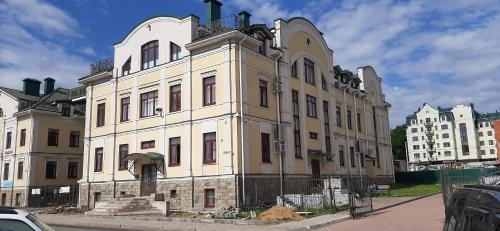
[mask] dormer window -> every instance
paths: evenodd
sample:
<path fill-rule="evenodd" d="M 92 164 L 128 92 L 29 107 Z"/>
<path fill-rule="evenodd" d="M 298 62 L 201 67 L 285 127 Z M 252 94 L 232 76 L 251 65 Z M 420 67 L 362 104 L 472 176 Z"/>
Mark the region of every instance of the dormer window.
<path fill-rule="evenodd" d="M 131 58 L 130 56 L 124 64 L 123 63 L 122 70 L 122 76 L 125 76 L 130 74 L 131 64 Z"/>
<path fill-rule="evenodd" d="M 62 104 L 61 108 L 62 116 L 64 116 L 69 117 L 70 115 L 70 107 L 71 109 L 70 105 L 66 104 Z"/>
<path fill-rule="evenodd" d="M 181 47 L 176 44 L 172 42 L 170 42 L 170 61 L 175 61 L 179 59 L 180 58 L 181 48 Z"/>
<path fill-rule="evenodd" d="M 158 46 L 158 40 L 154 40 L 154 41 L 149 42 L 142 46 L 141 59 L 142 57 L 142 70 L 144 70 L 155 66 L 158 65 L 159 61 L 159 57 L 158 52 L 159 51 Z"/>

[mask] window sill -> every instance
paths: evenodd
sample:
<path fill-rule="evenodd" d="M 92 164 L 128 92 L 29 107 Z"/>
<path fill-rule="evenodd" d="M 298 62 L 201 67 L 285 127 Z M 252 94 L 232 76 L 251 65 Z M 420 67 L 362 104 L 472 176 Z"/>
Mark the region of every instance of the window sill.
<path fill-rule="evenodd" d="M 160 117 L 160 115 L 158 114 L 154 115 L 141 117 L 137 120 L 140 120 L 150 119 L 153 118 Z"/>
<path fill-rule="evenodd" d="M 208 104 L 203 104 L 203 107 L 207 107 L 216 105 L 215 101 L 214 103 Z"/>
<path fill-rule="evenodd" d="M 270 161 L 262 161 L 263 164 L 272 164 L 272 162 Z"/>
<path fill-rule="evenodd" d="M 203 165 L 214 165 L 218 163 L 215 161 L 213 162 L 203 162 Z"/>
<path fill-rule="evenodd" d="M 180 164 L 169 164 L 168 167 L 180 167 Z"/>
<path fill-rule="evenodd" d="M 295 159 L 303 160 L 303 157 L 302 156 L 300 157 L 295 156 Z"/>

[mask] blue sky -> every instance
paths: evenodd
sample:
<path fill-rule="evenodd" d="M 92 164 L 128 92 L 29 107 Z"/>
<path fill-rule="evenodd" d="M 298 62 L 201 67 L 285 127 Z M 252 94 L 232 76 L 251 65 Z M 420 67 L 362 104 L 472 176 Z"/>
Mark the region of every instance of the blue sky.
<path fill-rule="evenodd" d="M 247 9 L 252 15 L 252 22 L 272 25 L 274 19 L 301 16 L 310 19 L 322 31 L 327 42 L 334 51 L 334 64 L 354 71 L 357 66 L 372 65 L 383 79 L 383 87 L 388 99 L 393 105 L 390 112 L 391 127 L 403 123 L 406 115 L 412 113 L 425 102 L 437 106 L 475 103 L 477 110 L 491 112 L 500 109 L 500 0 L 428 0 L 414 1 L 380 0 L 374 1 L 348 0 L 344 1 L 334 0 L 301 1 L 295 0 L 224 0 L 223 15 L 229 15 Z M 113 54 L 113 44 L 124 36 L 141 21 L 154 15 L 165 15 L 184 16 L 190 14 L 198 15 L 204 22 L 205 10 L 202 0 L 154 0 L 142 1 L 122 0 L 118 1 L 100 0 L 49 1 L 45 0 L 0 0 L 0 85 L 21 89 L 21 79 L 28 77 L 41 79 L 50 76 L 57 80 L 56 85 L 66 87 L 76 86 L 76 79 L 88 73 L 89 63 L 109 57 Z"/>

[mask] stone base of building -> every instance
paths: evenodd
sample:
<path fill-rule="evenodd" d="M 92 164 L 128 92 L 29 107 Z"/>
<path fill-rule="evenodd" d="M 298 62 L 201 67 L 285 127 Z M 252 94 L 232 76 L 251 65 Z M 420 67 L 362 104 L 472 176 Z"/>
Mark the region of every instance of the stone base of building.
<path fill-rule="evenodd" d="M 183 211 L 202 212 L 218 211 L 229 208 L 255 208 L 276 202 L 281 190 L 281 183 L 279 175 L 247 175 L 244 181 L 241 175 L 228 175 L 230 176 L 206 177 L 193 177 L 162 179 L 158 179 L 156 185 L 156 194 L 163 194 L 165 201 L 170 201 L 170 209 Z M 103 182 L 86 184 L 85 182 L 80 184 L 80 196 L 79 203 L 80 207 L 94 208 L 95 201 L 110 201 L 113 197 L 128 196 L 132 195 L 138 198 L 141 194 L 141 185 L 140 180 L 135 180 L 131 181 Z M 344 178 L 347 176 L 323 176 L 320 178 L 314 178 L 309 175 L 287 175 L 284 177 L 283 190 L 284 194 L 307 194 L 324 193 L 327 178 L 336 179 Z M 365 183 L 388 184 L 394 183 L 394 176 L 380 176 L 376 177 L 367 177 Z M 212 208 L 207 208 L 206 203 L 206 190 L 213 189 L 215 193 L 215 206 Z"/>
<path fill-rule="evenodd" d="M 170 210 L 195 211 L 216 211 L 231 207 L 237 207 L 237 201 L 236 197 L 237 193 L 237 176 L 231 175 L 229 176 L 207 177 L 192 177 L 169 179 L 158 179 L 156 185 L 156 194 L 162 194 L 166 201 L 170 201 Z M 141 185 L 138 179 L 133 181 L 125 181 L 92 183 L 88 184 L 85 182 L 80 184 L 80 193 L 79 206 L 83 207 L 94 208 L 95 201 L 106 201 L 110 200 L 114 197 L 119 197 L 122 195 L 132 195 L 138 197 L 141 195 Z M 206 190 L 213 189 L 215 193 L 215 206 L 212 208 L 207 208 L 206 203 Z"/>
<path fill-rule="evenodd" d="M 7 188 L 3 188 L 1 189 L 0 190 L 0 206 L 17 207 L 27 207 L 26 190 L 25 188 L 16 188 L 12 190 L 13 189 Z"/>

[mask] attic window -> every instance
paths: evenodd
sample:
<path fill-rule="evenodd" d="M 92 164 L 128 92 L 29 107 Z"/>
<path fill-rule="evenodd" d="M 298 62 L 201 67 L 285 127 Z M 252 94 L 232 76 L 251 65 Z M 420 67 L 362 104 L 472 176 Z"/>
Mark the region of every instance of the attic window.
<path fill-rule="evenodd" d="M 307 38 L 306 41 L 309 46 L 310 44 L 310 38 Z"/>

